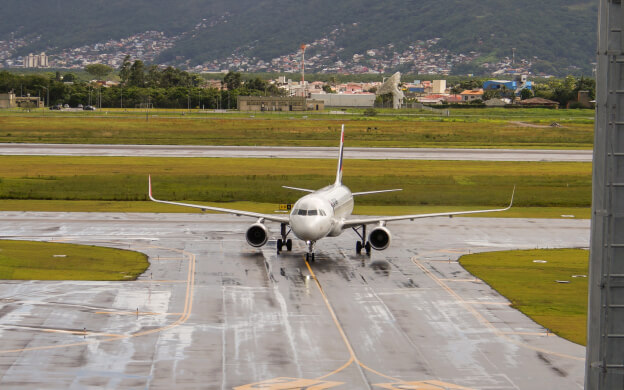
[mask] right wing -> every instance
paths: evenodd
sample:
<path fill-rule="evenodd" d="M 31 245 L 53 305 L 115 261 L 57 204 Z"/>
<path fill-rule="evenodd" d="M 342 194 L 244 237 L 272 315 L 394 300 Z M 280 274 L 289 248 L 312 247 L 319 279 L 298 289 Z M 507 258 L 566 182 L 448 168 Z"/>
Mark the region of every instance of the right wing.
<path fill-rule="evenodd" d="M 449 212 L 440 213 L 420 214 L 408 215 L 377 217 L 353 219 L 348 219 L 344 221 L 343 227 L 344 229 L 363 225 L 381 223 L 402 220 L 410 220 L 433 217 L 462 215 L 482 213 L 493 212 L 497 212 L 509 210 L 512 206 L 515 192 L 515 185 L 512 193 L 510 202 L 508 206 L 504 208 L 494 209 L 480 210 Z"/>
<path fill-rule="evenodd" d="M 316 191 L 314 190 L 301 188 L 295 187 L 286 186 L 282 186 L 283 188 L 293 190 L 299 191 L 312 193 Z"/>
<path fill-rule="evenodd" d="M 198 208 L 204 211 L 209 210 L 223 213 L 232 214 L 239 216 L 244 216 L 256 218 L 260 218 L 271 221 L 276 222 L 289 224 L 289 220 L 288 216 L 284 216 L 268 214 L 264 214 L 232 209 L 221 208 L 209 206 L 175 202 L 159 200 L 155 199 L 152 195 L 151 174 L 148 178 L 148 182 L 149 198 L 153 201 L 159 203 L 175 205 L 189 207 Z"/>

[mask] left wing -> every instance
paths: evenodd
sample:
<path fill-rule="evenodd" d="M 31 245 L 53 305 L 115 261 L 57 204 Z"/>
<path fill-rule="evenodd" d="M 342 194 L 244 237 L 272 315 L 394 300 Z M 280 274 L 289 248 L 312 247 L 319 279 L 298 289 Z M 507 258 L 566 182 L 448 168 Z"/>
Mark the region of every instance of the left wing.
<path fill-rule="evenodd" d="M 159 200 L 155 199 L 152 195 L 151 176 L 148 176 L 148 185 L 149 195 L 149 199 L 155 202 L 174 205 L 197 208 L 201 209 L 203 211 L 209 210 L 223 213 L 232 214 L 239 216 L 244 216 L 268 220 L 270 221 L 289 224 L 289 220 L 288 216 L 284 216 L 268 214 L 264 214 L 245 211 L 230 209 L 201 205 L 167 201 Z"/>
<path fill-rule="evenodd" d="M 509 210 L 512 206 L 515 192 L 515 185 L 512 194 L 510 204 L 505 208 L 481 210 L 451 212 L 440 213 L 420 214 L 395 216 L 379 217 L 356 219 L 349 219 L 344 221 L 343 228 L 348 228 L 363 225 L 380 223 L 384 223 L 392 221 L 405 220 L 411 220 L 423 218 L 446 216 L 462 215 L 482 213 L 493 212 L 497 212 Z"/>

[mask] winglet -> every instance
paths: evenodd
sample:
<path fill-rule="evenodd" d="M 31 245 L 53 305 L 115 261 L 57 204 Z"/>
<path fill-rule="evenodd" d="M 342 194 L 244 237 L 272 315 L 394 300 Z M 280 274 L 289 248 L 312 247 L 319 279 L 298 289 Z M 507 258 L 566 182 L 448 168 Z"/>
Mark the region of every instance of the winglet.
<path fill-rule="evenodd" d="M 335 185 L 337 186 L 342 184 L 342 168 L 343 162 L 344 140 L 344 124 L 342 125 L 341 134 L 340 147 L 339 152 L 339 156 L 337 170 Z"/>
<path fill-rule="evenodd" d="M 151 175 L 148 175 L 148 195 L 151 200 L 155 200 L 154 199 L 152 195 L 152 188 L 151 179 Z"/>
<path fill-rule="evenodd" d="M 512 191 L 512 194 L 509 206 L 508 205 L 508 209 L 512 207 L 514 199 L 515 192 L 516 186 L 515 184 Z"/>

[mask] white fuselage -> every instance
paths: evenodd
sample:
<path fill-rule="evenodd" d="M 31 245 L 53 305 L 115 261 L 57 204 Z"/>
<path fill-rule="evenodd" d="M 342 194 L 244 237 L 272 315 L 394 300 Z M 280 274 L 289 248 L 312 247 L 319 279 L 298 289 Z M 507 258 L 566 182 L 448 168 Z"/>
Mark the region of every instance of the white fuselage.
<path fill-rule="evenodd" d="M 295 203 L 290 214 L 290 226 L 293 233 L 300 240 L 313 242 L 328 236 L 338 236 L 342 231 L 345 218 L 349 216 L 352 212 L 354 203 L 351 191 L 345 186 L 341 184 L 335 184 L 323 188 L 301 198 Z"/>

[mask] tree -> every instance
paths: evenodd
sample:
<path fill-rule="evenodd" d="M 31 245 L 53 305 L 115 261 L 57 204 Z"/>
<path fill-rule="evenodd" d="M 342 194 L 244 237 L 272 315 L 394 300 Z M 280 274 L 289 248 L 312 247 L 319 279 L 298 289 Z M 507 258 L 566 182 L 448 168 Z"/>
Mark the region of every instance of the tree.
<path fill-rule="evenodd" d="M 144 63 L 140 60 L 135 60 L 135 61 L 130 68 L 130 72 L 128 81 L 128 85 L 140 87 L 144 87 L 145 83 L 145 70 Z"/>
<path fill-rule="evenodd" d="M 323 85 L 322 89 L 327 93 L 333 93 L 333 91 L 331 87 L 332 86 L 325 84 L 327 85 Z"/>
<path fill-rule="evenodd" d="M 245 82 L 245 87 L 249 90 L 254 90 L 264 92 L 269 84 L 258 77 L 257 77 L 253 79 Z"/>
<path fill-rule="evenodd" d="M 90 64 L 85 66 L 85 71 L 90 74 L 94 76 L 98 79 L 102 79 L 112 72 L 114 70 L 111 67 L 103 64 Z"/>
<path fill-rule="evenodd" d="M 502 94 L 500 90 L 498 89 L 490 89 L 492 90 L 488 90 L 484 91 L 483 96 L 483 100 L 486 101 L 496 98 L 499 98 L 499 100 L 502 96 Z"/>
<path fill-rule="evenodd" d="M 76 81 L 76 76 L 72 73 L 68 73 L 63 76 L 63 81 L 66 82 L 72 82 Z"/>
<path fill-rule="evenodd" d="M 150 65 L 148 69 L 147 75 L 145 80 L 148 87 L 156 87 L 160 86 L 161 82 L 161 73 L 157 65 Z"/>
<path fill-rule="evenodd" d="M 524 88 L 520 91 L 520 96 L 522 101 L 523 100 L 529 99 L 533 97 L 533 93 L 530 89 L 526 88 Z"/>
<path fill-rule="evenodd" d="M 232 90 L 240 88 L 241 84 L 241 74 L 238 72 L 229 71 L 224 78 L 224 81 L 227 86 L 227 90 Z"/>
<path fill-rule="evenodd" d="M 582 77 L 577 81 L 577 82 L 576 86 L 574 90 L 576 96 L 578 93 L 578 91 L 589 91 L 589 96 L 590 100 L 594 100 L 595 98 L 596 87 L 596 83 L 594 79 L 589 79 Z"/>
<path fill-rule="evenodd" d="M 130 77 L 130 70 L 131 66 L 130 57 L 129 55 L 126 55 L 121 66 L 119 70 L 119 75 L 122 82 L 123 83 L 127 83 Z"/>

